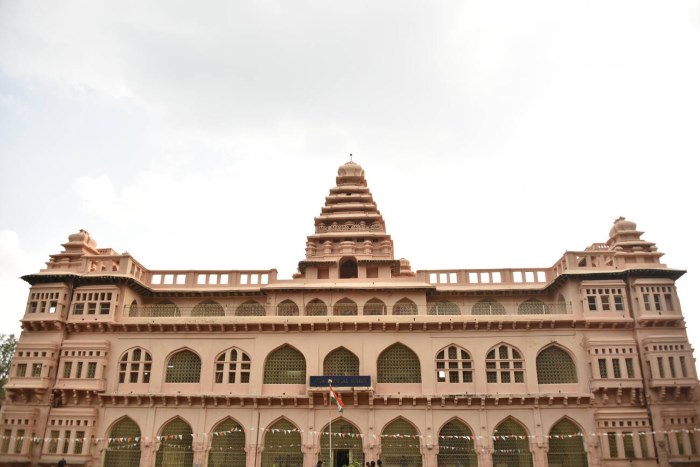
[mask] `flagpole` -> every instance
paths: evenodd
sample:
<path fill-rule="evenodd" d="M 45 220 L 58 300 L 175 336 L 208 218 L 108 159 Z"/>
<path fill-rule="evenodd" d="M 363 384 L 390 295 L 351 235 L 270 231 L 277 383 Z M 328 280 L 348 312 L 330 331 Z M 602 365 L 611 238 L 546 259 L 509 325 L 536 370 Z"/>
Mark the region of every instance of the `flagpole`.
<path fill-rule="evenodd" d="M 332 456 L 332 416 L 330 396 L 329 397 L 329 467 L 333 467 Z M 332 386 L 332 379 L 328 379 L 329 386 L 329 390 Z"/>

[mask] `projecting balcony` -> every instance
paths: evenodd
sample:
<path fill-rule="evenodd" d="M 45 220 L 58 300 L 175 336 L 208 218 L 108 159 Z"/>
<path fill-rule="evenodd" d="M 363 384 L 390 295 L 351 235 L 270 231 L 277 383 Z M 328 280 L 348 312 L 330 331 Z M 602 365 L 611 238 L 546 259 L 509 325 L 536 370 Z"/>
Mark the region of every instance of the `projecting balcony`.
<path fill-rule="evenodd" d="M 81 390 L 103 392 L 105 389 L 105 379 L 101 378 L 90 378 L 92 379 L 84 378 L 80 379 L 70 378 L 58 378 L 54 387 L 56 389 Z"/>

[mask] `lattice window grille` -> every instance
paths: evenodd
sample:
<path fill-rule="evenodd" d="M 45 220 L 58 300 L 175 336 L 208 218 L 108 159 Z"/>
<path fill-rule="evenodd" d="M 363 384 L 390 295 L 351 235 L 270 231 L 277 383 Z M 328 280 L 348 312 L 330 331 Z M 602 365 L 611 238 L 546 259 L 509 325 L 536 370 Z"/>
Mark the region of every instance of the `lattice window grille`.
<path fill-rule="evenodd" d="M 418 311 L 417 306 L 414 302 L 409 299 L 403 299 L 394 304 L 392 311 L 392 315 L 417 315 Z"/>
<path fill-rule="evenodd" d="M 343 376 L 354 376 L 359 375 L 359 358 L 349 350 L 342 348 L 335 350 L 328 354 L 324 360 L 324 375 Z"/>
<path fill-rule="evenodd" d="M 310 301 L 306 306 L 306 316 L 326 316 L 328 312 L 326 304 L 321 301 L 317 299 Z"/>
<path fill-rule="evenodd" d="M 257 302 L 252 300 L 248 300 L 237 307 L 235 314 L 237 316 L 265 316 L 265 309 L 263 305 Z"/>
<path fill-rule="evenodd" d="M 272 352 L 268 357 L 265 364 L 263 384 L 306 384 L 306 363 L 303 354 L 287 345 Z"/>
<path fill-rule="evenodd" d="M 486 374 L 488 383 L 524 383 L 524 361 L 520 353 L 512 347 L 505 345 L 500 345 L 497 349 L 493 349 L 488 352 L 486 362 Z"/>
<path fill-rule="evenodd" d="M 120 360 L 119 383 L 149 383 L 152 363 L 151 355 L 144 350 L 137 348 L 124 354 Z"/>
<path fill-rule="evenodd" d="M 467 351 L 456 346 L 450 346 L 446 349 L 442 349 L 437 355 L 436 364 L 437 382 L 462 383 L 469 383 L 473 382 L 473 369 L 471 357 Z"/>
<path fill-rule="evenodd" d="M 262 466 L 292 466 L 303 465 L 303 455 L 301 451 L 301 435 L 299 431 L 293 424 L 286 420 L 280 420 L 269 428 L 265 433 L 264 448 L 262 455 Z"/>
<path fill-rule="evenodd" d="M 358 308 L 356 303 L 348 299 L 344 299 L 337 302 L 336 303 L 333 308 L 333 314 L 337 316 L 352 316 L 358 314 Z"/>
<path fill-rule="evenodd" d="M 157 317 L 174 317 L 181 316 L 181 313 L 177 305 L 171 301 L 167 300 L 158 303 L 149 307 L 150 308 L 149 313 L 145 314 L 148 316 Z"/>
<path fill-rule="evenodd" d="M 218 316 L 225 316 L 225 311 L 222 305 L 215 301 L 211 300 L 207 300 L 202 302 L 201 302 L 194 307 L 192 311 L 192 316 L 195 317 Z"/>
<path fill-rule="evenodd" d="M 446 301 L 435 303 L 430 306 L 430 315 L 460 315 L 461 311 L 458 305 L 452 302 Z"/>
<path fill-rule="evenodd" d="M 242 466 L 246 465 L 245 438 L 245 430 L 231 419 L 227 419 L 217 425 L 211 430 L 219 436 L 212 436 L 211 446 L 209 451 L 207 467 L 219 467 Z"/>
<path fill-rule="evenodd" d="M 422 467 L 422 457 L 420 451 L 420 440 L 418 434 L 413 426 L 403 419 L 399 419 L 389 424 L 382 432 L 381 447 L 381 458 L 386 466 L 416 467 Z"/>
<path fill-rule="evenodd" d="M 172 355 L 167 365 L 166 376 L 166 383 L 198 383 L 200 380 L 201 366 L 201 359 L 193 351 L 184 350 Z"/>
<path fill-rule="evenodd" d="M 475 450 L 473 437 L 471 430 L 464 424 L 456 420 L 453 420 L 446 424 L 440 431 L 439 442 L 438 465 L 460 465 L 466 467 L 477 467 L 477 454 Z"/>
<path fill-rule="evenodd" d="M 518 314 L 523 315 L 550 314 L 551 312 L 548 305 L 539 300 L 535 299 L 530 299 L 518 305 Z"/>
<path fill-rule="evenodd" d="M 193 463 L 193 451 L 192 446 L 193 440 L 192 431 L 189 425 L 181 419 L 176 419 L 167 424 L 160 435 L 164 438 L 160 443 L 156 456 L 156 467 L 192 467 Z"/>
<path fill-rule="evenodd" d="M 562 349 L 553 346 L 541 351 L 536 360 L 538 384 L 554 384 L 577 383 L 576 366 L 570 355 Z"/>
<path fill-rule="evenodd" d="M 405 346 L 401 344 L 396 344 L 383 351 L 379 357 L 377 366 L 378 378 L 378 383 L 421 383 L 421 376 L 420 361 L 415 353 Z"/>
<path fill-rule="evenodd" d="M 250 379 L 250 374 L 251 362 L 250 358 L 246 353 L 236 349 L 232 349 L 223 353 L 216 359 L 215 370 L 215 383 L 249 383 Z"/>
<path fill-rule="evenodd" d="M 587 455 L 585 450 L 582 431 L 575 424 L 568 420 L 560 420 L 550 431 L 548 457 L 549 465 L 577 467 L 588 467 Z"/>
<path fill-rule="evenodd" d="M 472 315 L 505 315 L 506 313 L 505 307 L 500 303 L 496 301 L 492 300 L 482 300 L 473 305 L 472 310 Z"/>
<path fill-rule="evenodd" d="M 382 300 L 376 299 L 372 299 L 365 304 L 363 308 L 363 315 L 384 315 L 386 312 L 386 306 Z"/>
<path fill-rule="evenodd" d="M 525 429 L 513 420 L 506 420 L 499 425 L 494 432 L 494 443 L 493 466 L 505 465 L 511 467 L 533 467 L 532 455 L 530 451 L 528 438 Z"/>
<path fill-rule="evenodd" d="M 141 454 L 140 445 L 140 441 L 123 442 L 123 438 L 139 439 L 141 435 L 138 425 L 130 419 L 123 419 L 116 424 L 111 431 L 109 436 L 110 440 L 107 445 L 105 454 L 105 458 L 103 467 L 139 467 Z"/>
<path fill-rule="evenodd" d="M 294 302 L 290 300 L 285 300 L 277 305 L 277 316 L 299 316 L 299 309 L 298 305 Z"/>
<path fill-rule="evenodd" d="M 349 461 L 357 460 L 362 462 L 363 458 L 362 439 L 358 430 L 351 424 L 342 420 L 334 420 L 332 423 L 332 447 L 334 451 L 339 450 L 348 450 L 350 457 Z M 329 436 L 330 430 L 327 424 L 321 432 L 320 443 L 320 451 L 319 460 L 329 460 Z"/>

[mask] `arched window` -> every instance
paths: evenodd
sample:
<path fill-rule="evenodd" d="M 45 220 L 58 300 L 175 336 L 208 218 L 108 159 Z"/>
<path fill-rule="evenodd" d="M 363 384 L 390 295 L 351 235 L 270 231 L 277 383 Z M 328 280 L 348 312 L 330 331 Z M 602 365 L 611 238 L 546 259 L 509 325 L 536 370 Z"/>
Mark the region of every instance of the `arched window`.
<path fill-rule="evenodd" d="M 330 444 L 328 433 L 332 431 L 333 437 L 332 442 L 332 446 L 334 457 L 333 465 L 344 465 L 349 464 L 353 461 L 358 461 L 362 464 L 363 456 L 362 441 L 359 430 L 349 422 L 343 419 L 337 419 L 332 421 L 332 426 L 326 425 L 322 431 L 323 434 L 320 439 L 320 447 L 319 460 L 324 460 L 324 466 L 328 464 Z M 341 460 L 338 451 L 347 451 L 348 458 L 346 462 L 340 463 Z"/>
<path fill-rule="evenodd" d="M 400 418 L 388 424 L 382 432 L 381 445 L 381 457 L 385 465 L 407 467 L 422 467 L 422 459 L 420 451 L 420 441 L 417 431 L 413 425 L 401 418 Z"/>
<path fill-rule="evenodd" d="M 250 357 L 244 352 L 239 349 L 233 348 L 222 353 L 217 357 L 215 367 L 215 383 L 249 383 L 251 362 Z"/>
<path fill-rule="evenodd" d="M 473 369 L 471 357 L 467 351 L 455 345 L 452 345 L 439 351 L 436 357 L 436 364 L 437 382 L 462 383 L 469 383 L 473 382 L 473 378 L 472 369 Z"/>
<path fill-rule="evenodd" d="M 300 431 L 292 423 L 285 419 L 281 419 L 265 430 L 264 449 L 262 453 L 262 466 L 292 466 L 303 465 L 303 455 L 301 449 L 301 438 Z"/>
<path fill-rule="evenodd" d="M 192 317 L 218 316 L 224 316 L 225 312 L 223 306 L 217 302 L 209 299 L 201 302 L 194 307 L 192 311 Z"/>
<path fill-rule="evenodd" d="M 378 358 L 377 371 L 377 378 L 379 383 L 421 383 L 421 373 L 420 362 L 416 354 L 403 344 L 396 343 L 383 351 Z"/>
<path fill-rule="evenodd" d="M 472 308 L 472 315 L 505 315 L 506 313 L 505 307 L 500 303 L 494 300 L 490 299 L 483 299 L 475 304 Z"/>
<path fill-rule="evenodd" d="M 563 419 L 553 426 L 550 431 L 548 457 L 548 465 L 553 466 L 558 465 L 570 467 L 588 467 L 587 455 L 584 446 L 582 430 L 571 421 L 567 419 Z"/>
<path fill-rule="evenodd" d="M 559 294 L 557 298 L 556 305 L 556 313 L 559 314 L 567 314 L 568 312 L 566 300 L 562 294 Z"/>
<path fill-rule="evenodd" d="M 269 353 L 265 363 L 263 384 L 306 384 L 306 363 L 303 354 L 289 345 L 285 345 Z"/>
<path fill-rule="evenodd" d="M 522 303 L 518 306 L 518 314 L 523 315 L 550 314 L 551 313 L 548 305 L 541 301 L 533 298 L 526 301 Z"/>
<path fill-rule="evenodd" d="M 392 315 L 417 315 L 417 305 L 411 300 L 407 298 L 403 298 L 394 305 L 392 309 Z"/>
<path fill-rule="evenodd" d="M 133 300 L 129 306 L 128 316 L 131 317 L 136 317 L 140 316 L 140 309 L 138 304 L 136 300 Z"/>
<path fill-rule="evenodd" d="M 339 276 L 341 279 L 350 278 L 358 278 L 358 266 L 357 261 L 353 258 L 347 258 L 341 260 L 339 267 Z"/>
<path fill-rule="evenodd" d="M 212 440 L 207 463 L 207 467 L 219 467 L 242 466 L 246 465 L 245 438 L 245 431 L 240 425 L 231 419 L 227 418 L 215 426 L 212 430 Z"/>
<path fill-rule="evenodd" d="M 374 298 L 365 303 L 363 310 L 363 315 L 384 315 L 386 311 L 386 306 L 382 300 Z"/>
<path fill-rule="evenodd" d="M 166 383 L 198 383 L 200 380 L 201 364 L 201 360 L 197 354 L 189 350 L 182 350 L 172 355 L 168 362 L 166 372 Z"/>
<path fill-rule="evenodd" d="M 507 419 L 498 425 L 494 431 L 494 442 L 493 465 L 497 467 L 501 465 L 511 467 L 533 467 L 532 455 L 530 451 L 529 440 L 526 430 L 518 423 L 511 419 Z"/>
<path fill-rule="evenodd" d="M 538 354 L 536 361 L 537 376 L 539 384 L 552 384 L 573 383 L 577 383 L 577 375 L 575 363 L 569 354 L 562 349 L 556 346 L 549 346 Z"/>
<path fill-rule="evenodd" d="M 284 300 L 277 305 L 277 316 L 299 316 L 299 308 L 297 304 L 291 300 Z"/>
<path fill-rule="evenodd" d="M 160 434 L 164 439 L 160 442 L 156 457 L 156 467 L 192 467 L 193 463 L 193 451 L 192 447 L 193 439 L 191 426 L 179 417 L 174 419 L 165 426 Z"/>
<path fill-rule="evenodd" d="M 181 315 L 180 311 L 176 304 L 169 300 L 163 300 L 150 307 L 152 309 L 148 316 L 157 317 L 176 317 Z"/>
<path fill-rule="evenodd" d="M 333 314 L 337 316 L 350 316 L 358 314 L 357 304 L 353 301 L 347 298 L 344 298 L 335 303 L 333 310 Z"/>
<path fill-rule="evenodd" d="M 477 455 L 474 446 L 474 440 L 472 432 L 467 425 L 457 420 L 452 420 L 443 426 L 439 435 L 439 442 L 438 465 L 441 466 L 445 465 L 469 467 L 477 467 Z"/>
<path fill-rule="evenodd" d="M 460 315 L 461 313 L 459 306 L 452 302 L 448 301 L 441 301 L 430 305 L 430 315 Z"/>
<path fill-rule="evenodd" d="M 334 350 L 325 357 L 323 365 L 324 371 L 323 375 L 334 376 L 354 376 L 359 375 L 359 359 L 355 354 L 342 347 Z"/>
<path fill-rule="evenodd" d="M 501 344 L 497 348 L 493 348 L 487 353 L 486 364 L 486 374 L 488 383 L 524 383 L 524 361 L 519 351 L 509 345 Z"/>
<path fill-rule="evenodd" d="M 253 300 L 248 300 L 237 307 L 235 314 L 237 316 L 265 316 L 265 309 L 263 305 Z"/>
<path fill-rule="evenodd" d="M 124 353 L 120 359 L 119 368 L 119 383 L 150 383 L 152 359 L 150 354 L 142 348 L 135 348 Z"/>
<path fill-rule="evenodd" d="M 105 451 L 105 455 L 103 467 L 139 467 L 141 454 L 140 445 L 141 432 L 138 426 L 132 419 L 125 417 L 116 423 L 110 432 L 108 442 Z"/>
<path fill-rule="evenodd" d="M 306 316 L 323 316 L 327 315 L 327 307 L 325 303 L 319 299 L 312 299 L 306 306 Z"/>

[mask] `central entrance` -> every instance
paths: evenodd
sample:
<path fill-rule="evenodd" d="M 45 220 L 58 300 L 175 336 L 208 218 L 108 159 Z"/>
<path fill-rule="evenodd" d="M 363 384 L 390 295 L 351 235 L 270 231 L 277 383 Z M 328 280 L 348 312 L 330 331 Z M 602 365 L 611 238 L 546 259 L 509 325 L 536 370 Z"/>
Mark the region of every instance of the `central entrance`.
<path fill-rule="evenodd" d="M 341 467 L 349 465 L 350 461 L 350 451 L 347 449 L 341 449 L 337 450 L 334 450 L 334 467 Z"/>

